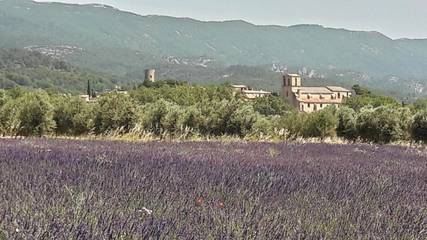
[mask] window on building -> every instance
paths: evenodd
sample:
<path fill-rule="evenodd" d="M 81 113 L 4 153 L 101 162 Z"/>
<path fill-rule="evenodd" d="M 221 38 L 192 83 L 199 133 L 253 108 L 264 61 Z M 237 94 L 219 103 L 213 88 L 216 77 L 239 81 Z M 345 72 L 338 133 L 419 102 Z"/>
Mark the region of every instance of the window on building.
<path fill-rule="evenodd" d="M 307 104 L 308 106 L 309 109 L 311 106 L 311 104 L 310 103 Z"/>
<path fill-rule="evenodd" d="M 288 91 L 286 91 L 286 97 L 288 97 Z"/>
<path fill-rule="evenodd" d="M 307 99 L 310 99 L 311 98 L 310 94 L 307 94 Z"/>
<path fill-rule="evenodd" d="M 323 108 L 323 104 L 320 104 L 320 108 Z"/>
<path fill-rule="evenodd" d="M 340 99 L 341 98 L 341 94 L 339 92 L 338 94 L 338 98 Z"/>

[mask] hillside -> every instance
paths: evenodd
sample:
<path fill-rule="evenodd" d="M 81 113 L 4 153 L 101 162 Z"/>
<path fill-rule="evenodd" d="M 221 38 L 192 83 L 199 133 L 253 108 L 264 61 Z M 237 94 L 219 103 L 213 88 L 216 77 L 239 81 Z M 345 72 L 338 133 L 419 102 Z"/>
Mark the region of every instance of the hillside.
<path fill-rule="evenodd" d="M 87 81 L 90 80 L 95 90 L 101 90 L 114 87 L 117 84 L 122 85 L 122 78 L 115 77 L 105 74 L 96 73 L 92 71 L 77 68 L 61 60 L 55 59 L 45 56 L 38 52 L 18 49 L 0 49 L 0 88 L 12 88 L 18 86 L 29 88 L 40 88 L 64 92 L 77 92 L 81 93 L 86 91 Z"/>
<path fill-rule="evenodd" d="M 58 52 L 60 57 L 80 66 L 115 74 L 140 77 L 145 67 L 157 67 L 161 78 L 185 79 L 195 82 L 222 82 L 226 81 L 250 83 L 273 90 L 279 87 L 280 72 L 290 69 L 303 73 L 310 83 L 339 82 L 345 85 L 360 83 L 386 91 L 413 97 L 425 94 L 427 85 L 427 40 L 393 40 L 377 32 L 359 32 L 340 29 L 325 28 L 318 25 L 302 25 L 286 27 L 278 26 L 258 26 L 242 21 L 212 22 L 203 22 L 190 19 L 159 16 L 141 16 L 103 5 L 74 5 L 58 3 L 39 3 L 28 0 L 2 0 L 0 4 L 0 47 L 35 48 L 47 53 Z M 234 72 L 235 69 L 257 67 L 246 72 Z"/>

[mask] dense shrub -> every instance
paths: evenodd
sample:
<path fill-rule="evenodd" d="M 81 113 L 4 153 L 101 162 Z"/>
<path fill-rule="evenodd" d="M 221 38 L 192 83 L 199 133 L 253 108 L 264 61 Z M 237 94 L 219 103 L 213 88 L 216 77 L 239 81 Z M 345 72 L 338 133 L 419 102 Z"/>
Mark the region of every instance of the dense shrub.
<path fill-rule="evenodd" d="M 77 97 L 73 97 L 68 96 L 64 97 L 60 97 L 55 100 L 55 106 L 53 118 L 56 123 L 55 133 L 61 135 L 77 135 L 88 134 L 94 126 L 93 111 L 90 105 L 85 102 Z"/>
<path fill-rule="evenodd" d="M 2 89 L 0 89 L 0 108 L 7 102 L 8 98 L 6 93 L 7 92 Z"/>
<path fill-rule="evenodd" d="M 322 139 L 326 137 L 333 137 L 335 134 L 335 130 L 337 126 L 338 122 L 336 117 L 333 113 L 331 109 L 326 109 L 326 110 L 315 112 L 309 115 L 305 123 L 305 129 L 303 135 L 306 137 L 318 137 Z"/>
<path fill-rule="evenodd" d="M 416 141 L 421 141 L 425 143 L 427 142 L 427 110 L 420 112 L 415 115 L 414 118 L 411 128 L 411 130 L 412 138 Z"/>
<path fill-rule="evenodd" d="M 141 86 L 127 95 L 117 93 L 100 95 L 95 102 L 87 102 L 75 97 L 40 91 L 30 92 L 20 88 L 0 91 L 0 135 L 14 135 L 37 136 L 48 134 L 67 135 L 104 134 L 118 134 L 135 133 L 135 136 L 149 134 L 159 137 L 176 137 L 180 139 L 193 137 L 228 136 L 232 135 L 254 140 L 263 139 L 278 139 L 285 140 L 303 137 L 323 138 L 336 136 L 353 141 L 359 140 L 369 142 L 384 143 L 399 141 L 421 140 L 416 133 L 422 124 L 421 117 L 417 118 L 417 123 L 411 124 L 415 115 L 424 110 L 422 101 L 406 107 L 402 107 L 390 98 L 378 96 L 364 90 L 357 90 L 366 95 L 359 95 L 340 108 L 329 108 L 310 114 L 297 112 L 276 96 L 247 100 L 233 93 L 226 85 L 202 87 L 173 82 L 167 82 L 149 86 Z"/>
<path fill-rule="evenodd" d="M 47 133 L 54 128 L 55 124 L 52 118 L 53 112 L 53 108 L 50 102 L 49 96 L 44 92 L 38 91 L 36 92 L 29 92 L 18 98 L 7 102 L 2 108 L 1 119 L 3 131 L 11 135 L 32 136 L 41 136 Z"/>
<path fill-rule="evenodd" d="M 375 96 L 358 96 L 352 97 L 346 100 L 346 104 L 345 105 L 357 111 L 361 110 L 363 107 L 370 106 L 375 108 L 377 107 L 384 106 L 388 106 L 397 107 L 400 105 L 398 101 L 392 97 L 386 96 L 373 95 Z"/>
<path fill-rule="evenodd" d="M 228 132 L 228 128 L 230 121 L 231 117 L 238 107 L 238 101 L 224 99 L 220 101 L 204 101 L 198 104 L 197 106 L 201 111 L 203 118 L 201 129 L 201 133 L 208 135 L 216 135 L 214 136 L 226 135 Z"/>
<path fill-rule="evenodd" d="M 238 108 L 231 114 L 229 122 L 227 126 L 228 132 L 234 135 L 238 135 L 242 137 L 250 133 L 253 126 L 255 122 L 257 122 L 258 118 L 260 117 L 258 113 L 254 110 L 253 106 L 249 104 L 245 104 L 241 103 L 242 104 L 238 104 Z"/>
<path fill-rule="evenodd" d="M 424 99 L 416 101 L 413 105 L 413 109 L 416 111 L 422 111 L 427 110 L 427 99 Z"/>
<path fill-rule="evenodd" d="M 189 85 L 175 85 L 163 84 L 156 87 L 148 87 L 142 86 L 135 90 L 131 92 L 132 98 L 136 100 L 141 105 L 155 102 L 161 99 L 177 104 L 181 106 L 189 106 L 197 104 L 203 101 L 214 101 L 231 100 L 236 98 L 229 87 L 220 85 L 218 86 L 196 87 Z"/>
<path fill-rule="evenodd" d="M 336 114 L 338 122 L 337 128 L 336 130 L 337 136 L 342 137 L 349 140 L 356 140 L 357 136 L 357 127 L 356 129 L 357 120 L 356 122 L 357 114 L 353 109 L 346 107 L 341 107 L 341 108 L 337 110 Z"/>
<path fill-rule="evenodd" d="M 358 116 L 356 128 L 359 136 L 362 140 L 378 143 L 387 143 L 404 139 L 406 135 L 405 129 L 403 127 L 402 122 L 406 122 L 406 120 L 400 118 L 404 117 L 399 110 L 391 107 L 385 107 L 371 108 L 363 108 Z"/>
<path fill-rule="evenodd" d="M 277 134 L 273 131 L 278 128 L 276 127 L 278 121 L 279 121 L 280 117 L 276 116 L 267 117 L 263 116 L 259 116 L 256 121 L 256 122 L 253 123 L 250 134 L 249 135 L 251 138 L 260 139 L 267 137 L 281 137 L 279 136 L 274 136 Z"/>
<path fill-rule="evenodd" d="M 100 98 L 97 102 L 94 107 L 95 116 L 95 120 L 94 124 L 96 133 L 100 134 L 101 133 L 116 132 L 125 133 L 129 131 L 134 125 L 135 116 L 136 110 L 136 105 L 133 100 L 128 95 L 120 94 L 110 94 Z"/>
<path fill-rule="evenodd" d="M 138 112 L 137 123 L 139 125 L 146 131 L 159 135 L 165 132 L 174 132 L 179 115 L 180 108 L 175 104 L 161 99 L 153 103 L 149 103 L 140 108 Z"/>
<path fill-rule="evenodd" d="M 288 111 L 292 111 L 293 110 L 290 105 L 284 102 L 284 101 L 281 97 L 275 96 L 270 96 L 268 97 L 258 98 L 253 101 L 253 106 L 254 110 L 265 116 L 279 115 L 283 115 L 284 114 Z"/>
<path fill-rule="evenodd" d="M 306 125 L 305 125 L 309 115 L 304 113 L 292 112 L 290 112 L 280 117 L 275 123 L 275 127 L 278 129 L 284 129 L 287 133 L 284 138 L 296 139 L 295 138 L 301 137 L 305 134 Z"/>

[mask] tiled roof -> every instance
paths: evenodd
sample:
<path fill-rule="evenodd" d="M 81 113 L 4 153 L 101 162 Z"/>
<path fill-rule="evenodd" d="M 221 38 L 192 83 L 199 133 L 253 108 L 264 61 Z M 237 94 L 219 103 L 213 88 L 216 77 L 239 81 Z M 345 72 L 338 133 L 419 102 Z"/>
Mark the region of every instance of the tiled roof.
<path fill-rule="evenodd" d="M 292 88 L 293 92 L 298 92 L 298 89 L 300 93 L 323 94 L 332 94 L 333 92 L 327 88 L 325 87 L 294 87 Z"/>
<path fill-rule="evenodd" d="M 231 85 L 231 87 L 236 88 L 248 88 L 248 86 L 244 85 Z"/>
<path fill-rule="evenodd" d="M 298 74 L 285 74 L 285 75 L 293 77 L 300 77 L 300 75 Z"/>
<path fill-rule="evenodd" d="M 351 91 L 342 87 L 336 86 L 326 86 L 326 88 L 327 88 L 334 92 L 351 92 Z"/>
<path fill-rule="evenodd" d="M 242 92 L 246 94 L 271 94 L 271 92 L 269 92 L 261 90 L 243 90 Z"/>
<path fill-rule="evenodd" d="M 306 103 L 311 103 L 328 104 L 341 104 L 343 99 L 298 99 L 299 102 Z"/>

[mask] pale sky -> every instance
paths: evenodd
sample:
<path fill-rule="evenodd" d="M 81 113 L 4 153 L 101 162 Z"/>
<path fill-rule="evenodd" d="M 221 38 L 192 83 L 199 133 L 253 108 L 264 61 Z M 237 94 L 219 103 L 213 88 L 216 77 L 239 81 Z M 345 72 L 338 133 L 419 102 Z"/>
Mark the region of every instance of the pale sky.
<path fill-rule="evenodd" d="M 328 27 L 343 28 L 355 30 L 379 31 L 392 38 L 427 38 L 427 0 L 57 0 L 61 2 L 76 3 L 101 3 L 113 6 L 120 9 L 129 11 L 144 15 L 163 15 L 179 17 L 188 17 L 200 20 L 230 20 L 241 19 L 255 24 L 280 25 L 288 26 L 298 24 L 320 24 Z"/>

